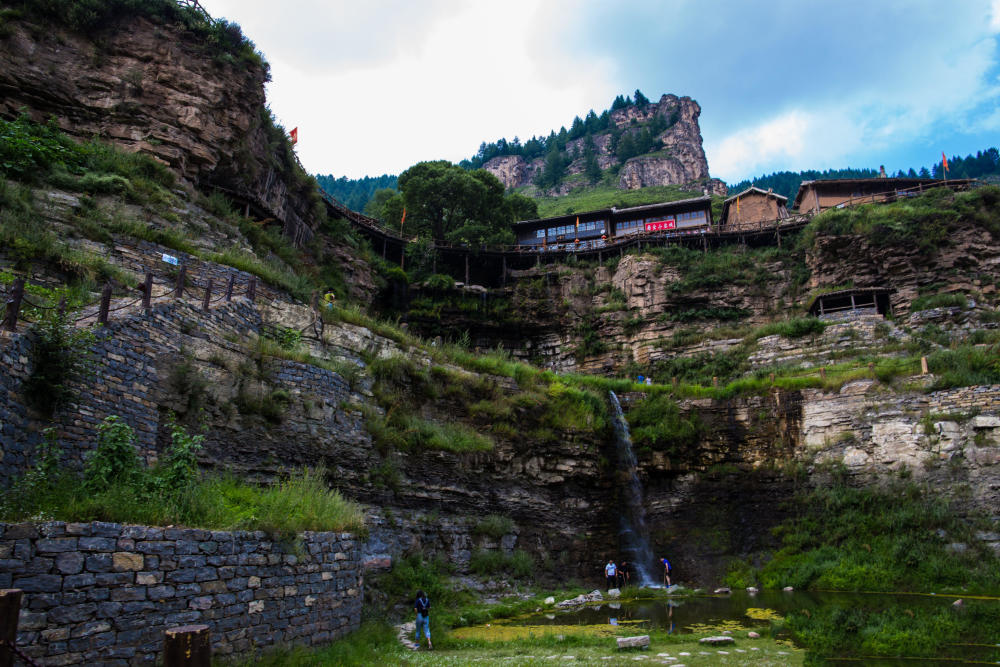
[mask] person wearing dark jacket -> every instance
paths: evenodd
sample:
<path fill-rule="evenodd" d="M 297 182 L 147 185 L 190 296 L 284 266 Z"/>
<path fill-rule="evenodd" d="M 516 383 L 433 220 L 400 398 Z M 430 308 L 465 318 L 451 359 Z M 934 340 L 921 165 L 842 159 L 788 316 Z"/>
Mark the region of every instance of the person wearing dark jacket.
<path fill-rule="evenodd" d="M 428 650 L 432 649 L 431 636 L 429 622 L 429 610 L 431 605 L 429 600 L 423 590 L 418 590 L 416 596 L 414 603 L 414 609 L 416 613 L 416 637 L 418 644 L 422 633 L 426 636 Z"/>

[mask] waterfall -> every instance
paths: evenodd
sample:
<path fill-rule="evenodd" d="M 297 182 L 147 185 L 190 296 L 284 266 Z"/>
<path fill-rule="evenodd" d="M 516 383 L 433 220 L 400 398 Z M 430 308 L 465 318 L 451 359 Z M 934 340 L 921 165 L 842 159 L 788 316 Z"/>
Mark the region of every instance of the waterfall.
<path fill-rule="evenodd" d="M 632 446 L 629 428 L 617 397 L 613 391 L 609 391 L 611 402 L 615 410 L 615 431 L 618 468 L 621 496 L 623 503 L 620 514 L 619 547 L 624 559 L 631 563 L 634 572 L 638 577 L 640 586 L 656 586 L 660 581 L 650 573 L 655 571 L 655 559 L 650 545 L 643 499 L 643 489 L 637 473 L 637 462 Z"/>

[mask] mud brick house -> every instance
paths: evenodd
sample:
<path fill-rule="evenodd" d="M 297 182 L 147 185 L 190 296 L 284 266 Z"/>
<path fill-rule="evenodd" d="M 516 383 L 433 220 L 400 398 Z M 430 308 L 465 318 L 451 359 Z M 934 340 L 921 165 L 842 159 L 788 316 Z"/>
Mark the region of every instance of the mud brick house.
<path fill-rule="evenodd" d="M 725 200 L 722 209 L 722 227 L 730 229 L 738 229 L 744 226 L 756 226 L 760 223 L 778 221 L 789 217 L 787 206 L 787 197 L 776 194 L 770 189 L 766 191 L 752 186 Z"/>
<path fill-rule="evenodd" d="M 818 213 L 829 208 L 839 208 L 861 204 L 893 201 L 901 198 L 914 196 L 933 187 L 948 187 L 955 190 L 969 189 L 976 179 L 950 179 L 946 180 L 913 178 L 867 178 L 863 179 L 841 179 L 802 181 L 792 207 L 801 213 L 810 214 Z"/>

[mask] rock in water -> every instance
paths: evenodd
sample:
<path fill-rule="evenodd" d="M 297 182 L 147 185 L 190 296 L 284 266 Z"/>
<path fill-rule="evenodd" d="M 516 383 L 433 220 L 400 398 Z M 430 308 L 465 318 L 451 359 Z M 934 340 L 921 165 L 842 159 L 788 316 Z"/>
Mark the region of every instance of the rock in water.
<path fill-rule="evenodd" d="M 612 588 L 607 591 L 607 597 L 611 599 L 616 599 L 620 597 L 620 590 L 617 588 Z"/>
<path fill-rule="evenodd" d="M 545 604 L 554 604 L 555 602 L 555 598 L 551 596 L 548 596 L 544 601 Z"/>
<path fill-rule="evenodd" d="M 650 644 L 650 639 L 649 635 L 641 635 L 643 636 L 627 637 L 621 637 L 617 638 L 617 645 L 619 649 L 636 648 L 648 648 Z"/>
<path fill-rule="evenodd" d="M 722 587 L 724 588 L 718 588 L 714 590 L 715 595 L 716 594 L 730 594 L 731 592 L 730 588 L 726 587 Z"/>
<path fill-rule="evenodd" d="M 716 645 L 731 644 L 735 643 L 735 639 L 730 636 L 713 636 L 700 639 L 699 643 L 711 645 Z"/>

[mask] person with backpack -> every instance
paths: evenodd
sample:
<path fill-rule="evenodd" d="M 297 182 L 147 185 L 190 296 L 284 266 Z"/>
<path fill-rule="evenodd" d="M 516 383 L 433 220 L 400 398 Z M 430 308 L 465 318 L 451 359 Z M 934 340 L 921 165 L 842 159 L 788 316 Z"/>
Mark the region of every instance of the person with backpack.
<path fill-rule="evenodd" d="M 671 584 L 670 574 L 672 570 L 671 564 L 668 559 L 664 557 L 660 559 L 660 560 L 664 567 L 663 578 L 665 586 L 670 586 Z"/>
<path fill-rule="evenodd" d="M 414 609 L 416 613 L 416 638 L 418 645 L 422 632 L 426 637 L 428 650 L 433 649 L 429 623 L 429 610 L 431 605 L 429 600 L 423 590 L 418 590 L 416 596 L 414 603 Z"/>

